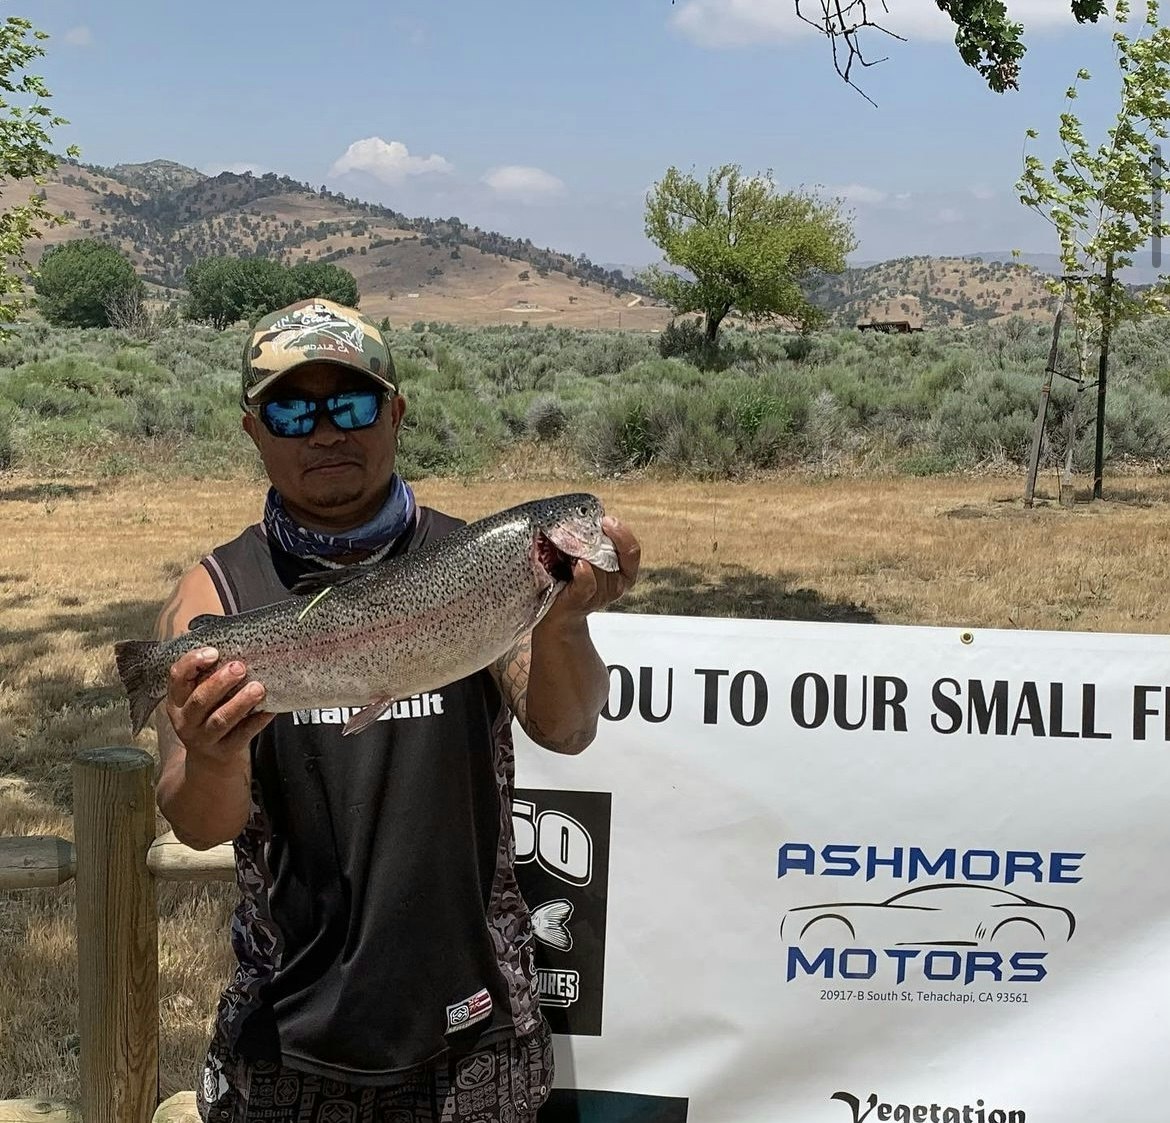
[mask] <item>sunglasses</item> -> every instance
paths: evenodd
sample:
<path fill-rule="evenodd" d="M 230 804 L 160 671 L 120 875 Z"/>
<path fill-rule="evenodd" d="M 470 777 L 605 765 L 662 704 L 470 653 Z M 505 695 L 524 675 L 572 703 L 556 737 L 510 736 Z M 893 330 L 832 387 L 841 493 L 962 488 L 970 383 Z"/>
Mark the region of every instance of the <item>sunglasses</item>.
<path fill-rule="evenodd" d="M 359 389 L 336 394 L 322 399 L 306 398 L 286 398 L 269 400 L 256 407 L 255 411 L 269 432 L 277 437 L 295 438 L 307 436 L 314 432 L 322 416 L 328 415 L 334 426 L 343 431 L 354 431 L 370 427 L 378 421 L 385 398 L 384 392 L 371 389 Z"/>

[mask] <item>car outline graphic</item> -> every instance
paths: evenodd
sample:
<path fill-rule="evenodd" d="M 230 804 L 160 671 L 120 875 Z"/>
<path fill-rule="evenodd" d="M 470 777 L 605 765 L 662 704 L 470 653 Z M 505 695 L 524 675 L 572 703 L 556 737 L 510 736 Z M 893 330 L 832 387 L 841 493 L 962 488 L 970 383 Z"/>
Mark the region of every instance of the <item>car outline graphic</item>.
<path fill-rule="evenodd" d="M 792 907 L 781 917 L 780 938 L 798 944 L 812 926 L 823 921 L 841 922 L 853 940 L 863 940 L 875 946 L 901 946 L 976 947 L 988 944 L 1009 923 L 1030 925 L 1044 942 L 1062 935 L 1065 942 L 1071 940 L 1076 924 L 1074 913 L 1064 907 L 1044 904 L 1002 888 L 949 882 L 910 888 L 879 902 L 836 902 Z M 866 939 L 874 930 L 888 927 L 898 938 Z M 907 931 L 918 934 L 907 940 Z"/>

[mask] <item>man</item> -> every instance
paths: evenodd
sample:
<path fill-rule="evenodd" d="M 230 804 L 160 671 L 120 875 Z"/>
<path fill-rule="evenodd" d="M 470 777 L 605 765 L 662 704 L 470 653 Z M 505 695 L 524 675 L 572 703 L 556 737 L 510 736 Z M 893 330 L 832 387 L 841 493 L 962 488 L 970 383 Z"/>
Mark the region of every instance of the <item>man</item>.
<path fill-rule="evenodd" d="M 182 842 L 202 850 L 232 840 L 242 897 L 231 930 L 239 967 L 221 999 L 197 1100 L 205 1123 L 530 1122 L 549 1093 L 552 1077 L 551 1037 L 536 994 L 531 921 L 515 884 L 511 816 L 513 715 L 532 740 L 553 751 L 576 753 L 591 742 L 608 693 L 608 674 L 590 639 L 586 616 L 620 597 L 638 576 L 639 545 L 625 526 L 606 519 L 621 570 L 611 575 L 582 562 L 541 623 L 494 667 L 397 707 L 371 727 L 342 741 L 336 710 L 274 715 L 256 712 L 265 691 L 237 661 L 218 668 L 215 650 L 192 651 L 173 664 L 165 706 L 159 710 L 159 807 Z M 263 317 L 245 345 L 242 381 L 243 426 L 258 450 L 271 483 L 263 521 L 215 550 L 184 576 L 158 618 L 159 639 L 181 634 L 200 613 L 231 614 L 281 599 L 305 573 L 401 555 L 460 525 L 447 515 L 416 505 L 409 486 L 394 470 L 404 406 L 385 339 L 374 324 L 353 310 L 317 298 Z"/>

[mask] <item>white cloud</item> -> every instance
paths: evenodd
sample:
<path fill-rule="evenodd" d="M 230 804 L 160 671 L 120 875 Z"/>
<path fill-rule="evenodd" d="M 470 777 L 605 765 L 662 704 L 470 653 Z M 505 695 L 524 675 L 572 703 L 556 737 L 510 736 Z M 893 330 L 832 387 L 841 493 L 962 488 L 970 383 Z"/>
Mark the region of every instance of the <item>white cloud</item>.
<path fill-rule="evenodd" d="M 676 9 L 671 21 L 684 34 L 702 46 L 725 47 L 750 45 L 764 40 L 783 41 L 814 33 L 814 29 L 797 17 L 795 0 L 688 0 Z M 870 4 L 870 19 L 897 34 L 910 39 L 953 40 L 955 32 L 954 24 L 939 11 L 934 0 L 890 0 L 888 13 L 882 11 L 879 3 Z M 1022 23 L 1029 32 L 1074 24 L 1069 4 L 1052 0 L 1006 0 L 1010 17 Z M 810 0 L 802 6 L 806 16 L 813 19 L 823 17 L 817 0 Z M 881 52 L 889 40 L 879 32 L 874 32 L 873 52 Z"/>
<path fill-rule="evenodd" d="M 509 165 L 495 168 L 483 176 L 482 180 L 499 196 L 523 202 L 536 202 L 562 195 L 566 185 L 558 178 L 536 167 Z"/>
<path fill-rule="evenodd" d="M 843 198 L 846 202 L 873 205 L 885 202 L 889 197 L 887 192 L 861 184 L 849 184 L 843 186 L 829 187 L 826 192 L 831 196 Z"/>
<path fill-rule="evenodd" d="M 92 41 L 92 35 L 90 30 L 86 25 L 72 27 L 65 32 L 63 37 L 65 43 L 74 46 L 82 47 L 91 45 Z"/>
<path fill-rule="evenodd" d="M 262 176 L 274 170 L 267 167 L 248 162 L 224 163 L 211 164 L 204 169 L 205 174 L 213 177 L 225 172 L 241 175 L 249 173 L 255 176 Z"/>
<path fill-rule="evenodd" d="M 342 156 L 335 161 L 329 172 L 329 176 L 340 176 L 352 172 L 363 172 L 389 185 L 397 185 L 412 177 L 428 174 L 448 174 L 454 170 L 453 165 L 441 156 L 434 154 L 424 157 L 412 155 L 401 141 L 386 141 L 379 137 L 371 137 L 353 142 Z"/>
<path fill-rule="evenodd" d="M 981 185 L 977 185 L 970 188 L 970 194 L 976 199 L 980 201 L 987 201 L 996 197 L 996 191 Z"/>

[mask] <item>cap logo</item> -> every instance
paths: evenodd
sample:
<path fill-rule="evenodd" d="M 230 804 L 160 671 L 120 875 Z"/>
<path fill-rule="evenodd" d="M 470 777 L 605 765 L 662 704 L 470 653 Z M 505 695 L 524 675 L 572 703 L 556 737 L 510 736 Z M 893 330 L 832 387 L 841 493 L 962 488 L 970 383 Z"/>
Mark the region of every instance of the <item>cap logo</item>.
<path fill-rule="evenodd" d="M 395 392 L 393 362 L 381 330 L 359 313 L 323 298 L 315 298 L 275 311 L 257 323 L 242 355 L 242 394 L 245 402 L 255 402 L 263 391 L 284 374 L 306 362 L 323 361 L 355 369 L 370 377 L 389 391 Z"/>
<path fill-rule="evenodd" d="M 270 342 L 278 350 L 300 352 L 350 350 L 361 352 L 365 333 L 361 326 L 338 315 L 324 305 L 311 305 L 286 314 L 277 319 L 257 342 L 261 344 Z M 289 338 L 277 339 L 287 334 Z"/>

